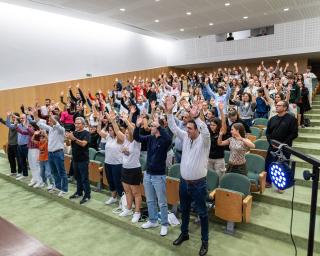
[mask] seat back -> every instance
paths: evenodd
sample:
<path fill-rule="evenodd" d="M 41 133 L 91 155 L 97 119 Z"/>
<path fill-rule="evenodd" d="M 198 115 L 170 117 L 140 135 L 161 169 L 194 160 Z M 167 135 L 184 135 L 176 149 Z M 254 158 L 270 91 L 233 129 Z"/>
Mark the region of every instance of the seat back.
<path fill-rule="evenodd" d="M 180 200 L 179 195 L 179 190 L 180 180 L 176 178 L 168 177 L 167 175 L 166 180 L 166 187 L 167 199 L 167 203 L 171 205 L 177 205 Z"/>
<path fill-rule="evenodd" d="M 140 158 L 141 170 L 144 171 L 146 170 L 146 161 L 144 156 L 140 156 Z"/>
<path fill-rule="evenodd" d="M 97 152 L 95 156 L 95 159 L 94 160 L 102 163 L 103 164 L 104 164 L 105 158 L 105 154 L 101 152 Z"/>
<path fill-rule="evenodd" d="M 220 184 L 220 188 L 229 190 L 239 192 L 244 195 L 244 197 L 250 194 L 250 188 L 251 184 L 249 178 L 243 175 L 236 173 L 226 173 L 221 179 Z"/>
<path fill-rule="evenodd" d="M 225 150 L 224 153 L 224 159 L 226 164 L 229 162 L 230 152 L 231 151 Z"/>
<path fill-rule="evenodd" d="M 261 135 L 261 129 L 257 127 L 250 127 L 251 133 L 252 135 L 256 136 L 256 139 L 259 139 Z"/>
<path fill-rule="evenodd" d="M 219 177 L 218 175 L 214 170 L 208 169 L 207 176 L 207 186 L 209 191 L 212 191 L 218 187 L 219 183 Z"/>
<path fill-rule="evenodd" d="M 255 149 L 268 150 L 269 146 L 269 142 L 265 139 L 259 139 L 255 141 L 254 140 L 255 148 Z"/>
<path fill-rule="evenodd" d="M 97 152 L 94 148 L 89 148 L 89 160 L 95 160 L 95 155 L 96 157 Z"/>
<path fill-rule="evenodd" d="M 246 166 L 248 173 L 250 172 L 252 173 L 259 174 L 264 171 L 265 167 L 265 159 L 261 156 L 256 154 L 248 153 L 246 155 L 245 153 L 246 162 Z"/>
<path fill-rule="evenodd" d="M 267 118 L 255 118 L 253 121 L 253 122 L 255 126 L 260 125 L 267 126 L 268 120 Z"/>
<path fill-rule="evenodd" d="M 178 178 L 179 180 L 180 176 L 180 164 L 175 164 L 171 166 L 168 171 L 168 175 L 169 177 Z"/>

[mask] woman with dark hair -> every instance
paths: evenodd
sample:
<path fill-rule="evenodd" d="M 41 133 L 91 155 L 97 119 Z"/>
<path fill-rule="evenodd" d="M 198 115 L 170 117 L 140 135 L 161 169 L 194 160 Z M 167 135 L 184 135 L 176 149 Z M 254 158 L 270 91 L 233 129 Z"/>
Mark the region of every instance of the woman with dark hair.
<path fill-rule="evenodd" d="M 211 142 L 209 155 L 208 164 L 208 169 L 215 171 L 219 176 L 221 178 L 225 173 L 225 166 L 224 153 L 225 147 L 221 146 L 218 145 L 218 139 L 220 131 L 225 130 L 225 127 L 222 127 L 222 123 L 220 119 L 219 118 L 215 118 L 209 123 L 208 127 L 210 134 L 210 138 Z M 223 104 L 219 104 L 220 114 L 221 112 L 221 118 L 225 118 L 223 111 Z M 225 135 L 224 138 L 225 140 Z"/>
<path fill-rule="evenodd" d="M 309 91 L 307 87 L 305 87 L 303 80 L 298 80 L 297 84 L 300 88 L 301 91 L 301 95 L 297 104 L 298 105 L 300 109 L 301 119 L 300 124 L 303 129 L 305 126 L 304 113 L 307 111 L 311 110 L 311 108 L 309 100 Z"/>
<path fill-rule="evenodd" d="M 119 127 L 114 125 L 115 120 L 114 113 L 111 111 L 111 115 L 106 113 L 107 119 L 112 123 L 108 127 L 108 131 L 101 130 L 101 122 L 105 116 L 101 115 L 97 130 L 100 136 L 105 139 L 105 163 L 106 177 L 108 181 L 110 190 L 112 195 L 105 203 L 108 205 L 118 202 L 117 196 L 122 197 L 123 189 L 121 181 L 121 174 L 123 159 L 122 155 L 123 139 L 120 133 Z"/>
<path fill-rule="evenodd" d="M 232 125 L 231 132 L 232 136 L 226 140 L 222 140 L 222 136 L 224 135 L 224 131 L 220 131 L 218 139 L 218 146 L 229 146 L 230 151 L 229 164 L 228 162 L 227 172 L 232 172 L 247 175 L 246 164 L 245 153 L 251 148 L 255 148 L 255 146 L 249 139 L 245 138 L 246 135 L 244 126 L 240 123 L 236 123 Z"/>
<path fill-rule="evenodd" d="M 254 115 L 254 111 L 256 106 L 255 97 L 253 96 L 249 93 L 246 92 L 242 94 L 242 98 L 243 99 L 239 100 L 239 97 L 234 97 L 232 101 L 233 101 L 238 108 L 240 118 L 245 122 L 247 126 L 251 127 L 252 126 L 252 122 Z"/>

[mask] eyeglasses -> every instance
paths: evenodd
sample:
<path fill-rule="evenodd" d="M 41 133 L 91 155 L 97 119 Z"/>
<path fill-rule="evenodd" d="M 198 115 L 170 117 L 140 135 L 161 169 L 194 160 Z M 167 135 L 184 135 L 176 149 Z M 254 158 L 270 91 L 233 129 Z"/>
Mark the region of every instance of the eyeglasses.
<path fill-rule="evenodd" d="M 281 104 L 277 104 L 276 107 L 283 107 L 285 105 Z"/>

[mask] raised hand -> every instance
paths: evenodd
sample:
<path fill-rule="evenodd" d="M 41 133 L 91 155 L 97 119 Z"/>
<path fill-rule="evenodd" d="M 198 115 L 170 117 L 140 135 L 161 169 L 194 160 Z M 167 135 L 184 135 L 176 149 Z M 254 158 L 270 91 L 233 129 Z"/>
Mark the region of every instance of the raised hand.
<path fill-rule="evenodd" d="M 131 105 L 130 108 L 130 113 L 134 114 L 137 110 L 135 105 Z"/>
<path fill-rule="evenodd" d="M 150 105 L 152 110 L 154 110 L 156 107 L 156 101 L 151 101 Z"/>
<path fill-rule="evenodd" d="M 80 84 L 78 82 L 76 85 L 77 90 L 78 89 L 80 88 Z"/>
<path fill-rule="evenodd" d="M 114 111 L 110 111 L 108 117 L 111 122 L 115 121 L 116 119 L 116 115 Z"/>
<path fill-rule="evenodd" d="M 200 112 L 200 111 L 197 104 L 194 104 L 191 108 L 189 113 L 191 114 L 189 115 L 193 118 L 195 118 L 199 116 Z"/>
<path fill-rule="evenodd" d="M 280 64 L 281 60 L 279 59 L 275 62 L 278 64 Z"/>
<path fill-rule="evenodd" d="M 139 127 L 140 127 L 143 121 L 143 117 L 142 116 L 138 116 L 137 120 L 136 121 L 136 126 Z"/>
<path fill-rule="evenodd" d="M 165 101 L 165 109 L 166 113 L 172 113 L 172 111 L 174 107 L 174 101 L 172 96 L 168 96 Z"/>
<path fill-rule="evenodd" d="M 294 66 L 297 67 L 298 66 L 297 62 L 294 62 Z"/>
<path fill-rule="evenodd" d="M 288 67 L 290 67 L 288 66 L 290 65 L 288 61 L 285 66 Z"/>

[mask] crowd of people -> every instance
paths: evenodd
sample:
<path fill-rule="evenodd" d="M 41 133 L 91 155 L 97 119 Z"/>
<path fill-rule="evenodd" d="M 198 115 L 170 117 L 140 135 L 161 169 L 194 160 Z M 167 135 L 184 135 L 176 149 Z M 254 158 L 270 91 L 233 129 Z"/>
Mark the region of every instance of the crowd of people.
<path fill-rule="evenodd" d="M 105 154 L 105 168 L 111 196 L 104 202 L 108 205 L 118 203 L 124 192 L 128 206 L 118 215 L 123 217 L 132 216 L 131 223 L 137 223 L 141 217 L 142 192 L 141 183 L 145 193 L 149 219 L 142 225 L 143 229 L 158 227 L 158 208 L 160 212 L 161 236 L 167 235 L 169 226 L 166 187 L 166 179 L 167 169 L 174 163 L 179 163 L 181 172 L 180 187 L 180 208 L 182 215 L 181 235 L 172 244 L 179 245 L 184 241 L 189 239 L 188 228 L 191 204 L 193 203 L 201 222 L 201 238 L 202 242 L 199 254 L 206 255 L 208 248 L 208 214 L 206 206 L 207 190 L 207 170 L 212 170 L 221 177 L 228 172 L 236 172 L 247 176 L 245 153 L 256 146 L 248 137 L 256 117 L 269 119 L 266 132 L 267 140 L 275 139 L 291 146 L 293 141 L 298 135 L 298 114 L 302 115 L 299 126 L 304 127 L 304 113 L 311 109 L 312 93 L 312 78 L 316 77 L 309 66 L 305 73 L 299 73 L 297 62 L 293 64 L 293 71 L 288 62 L 282 67 L 279 59 L 274 66 L 265 67 L 263 60 L 256 70 L 250 72 L 247 67 L 220 68 L 214 73 L 205 73 L 190 72 L 178 76 L 175 72 L 164 73 L 150 80 L 135 77 L 125 83 L 116 79 L 113 89 L 106 92 L 100 90 L 92 96 L 90 90 L 86 95 L 78 83 L 75 96 L 70 86 L 66 98 L 63 91 L 60 96 L 60 102 L 54 102 L 49 98 L 45 100 L 45 105 L 40 106 L 38 102 L 29 107 L 21 106 L 21 113 L 8 111 L 6 119 L 0 119 L 9 129 L 7 151 L 12 175 L 18 180 L 25 179 L 30 169 L 32 178 L 29 185 L 37 188 L 46 186 L 50 193 L 56 193 L 63 198 L 68 191 L 68 178 L 64 163 L 64 152 L 70 144 L 72 149 L 72 169 L 69 174 L 75 176 L 77 183 L 77 190 L 69 199 L 81 197 L 80 205 L 91 199 L 89 179 L 89 147 Z M 266 161 L 266 171 L 271 162 L 275 160 L 271 152 L 277 150 L 270 145 Z M 143 174 L 141 168 L 140 158 L 146 159 L 146 166 Z M 224 156 L 226 150 L 230 151 L 229 162 L 225 162 Z M 267 178 L 268 186 L 271 186 L 271 179 Z"/>

